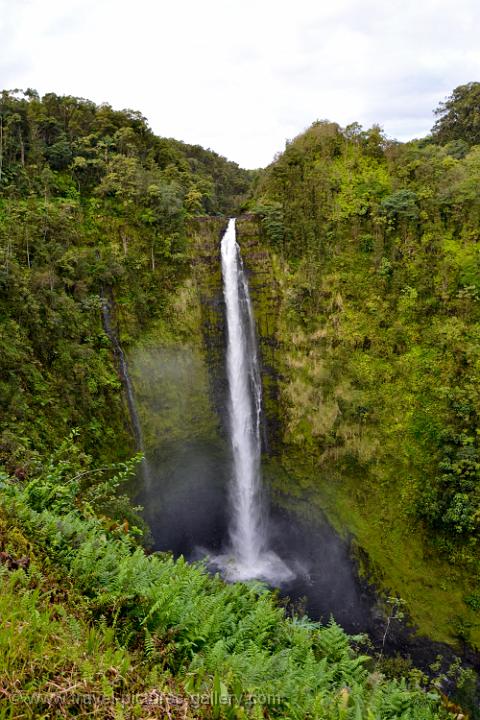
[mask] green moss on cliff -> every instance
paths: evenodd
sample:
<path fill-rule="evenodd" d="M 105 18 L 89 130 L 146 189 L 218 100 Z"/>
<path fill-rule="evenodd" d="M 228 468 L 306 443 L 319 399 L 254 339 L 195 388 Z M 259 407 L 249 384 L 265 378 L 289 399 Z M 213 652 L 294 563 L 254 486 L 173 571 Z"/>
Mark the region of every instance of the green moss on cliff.
<path fill-rule="evenodd" d="M 238 221 L 239 236 L 246 265 L 252 273 L 251 285 L 262 354 L 266 368 L 266 410 L 272 444 L 266 472 L 278 501 L 309 511 L 324 512 L 340 533 L 351 532 L 370 560 L 365 571 L 388 594 L 398 594 L 406 601 L 409 614 L 419 632 L 439 641 L 454 642 L 467 638 L 474 645 L 480 643 L 478 613 L 464 601 L 478 588 L 478 569 L 467 544 L 446 553 L 417 514 L 422 485 L 437 472 L 438 455 L 430 443 L 449 419 L 443 386 L 451 384 L 454 365 L 436 341 L 439 335 L 451 339 L 454 325 L 457 333 L 464 333 L 457 320 L 436 318 L 426 324 L 414 320 L 415 294 L 402 291 L 393 305 L 387 294 L 392 288 L 378 272 L 374 256 L 363 254 L 345 232 L 338 237 L 334 253 L 323 257 L 294 258 L 272 246 L 260 218 L 251 217 Z"/>
<path fill-rule="evenodd" d="M 143 439 L 147 451 L 160 447 L 163 443 L 215 437 L 219 422 L 212 404 L 209 382 L 208 368 L 202 334 L 200 299 L 192 278 L 188 278 L 170 298 L 161 319 L 153 323 L 146 334 L 129 350 L 129 364 L 134 385 L 137 405 L 143 430 Z"/>

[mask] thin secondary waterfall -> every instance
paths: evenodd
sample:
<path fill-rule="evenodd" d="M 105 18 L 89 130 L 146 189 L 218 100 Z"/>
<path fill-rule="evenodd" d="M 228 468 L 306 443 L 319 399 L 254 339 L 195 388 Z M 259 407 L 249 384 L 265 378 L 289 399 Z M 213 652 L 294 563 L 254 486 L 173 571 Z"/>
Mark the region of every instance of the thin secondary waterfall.
<path fill-rule="evenodd" d="M 229 423 L 233 462 L 233 475 L 231 485 L 231 509 L 232 513 L 230 530 L 231 554 L 216 558 L 231 579 L 262 578 L 272 582 L 279 582 L 291 577 L 291 573 L 277 556 L 268 550 L 265 523 L 265 506 L 262 499 L 261 476 L 261 443 L 260 432 L 262 401 L 261 384 L 254 320 L 247 281 L 236 236 L 235 219 L 231 219 L 221 242 L 221 253 L 224 297 L 226 310 L 227 342 L 226 360 L 229 392 Z"/>
<path fill-rule="evenodd" d="M 137 450 L 143 453 L 144 457 L 142 464 L 142 472 L 147 485 L 150 483 L 151 477 L 150 467 L 146 458 L 142 431 L 140 421 L 137 410 L 131 378 L 128 368 L 127 360 L 119 339 L 118 332 L 115 328 L 112 319 L 111 303 L 101 290 L 101 296 L 102 300 L 101 309 L 103 324 L 104 329 L 113 346 L 114 355 L 117 361 L 118 370 L 124 389 L 136 446 Z"/>

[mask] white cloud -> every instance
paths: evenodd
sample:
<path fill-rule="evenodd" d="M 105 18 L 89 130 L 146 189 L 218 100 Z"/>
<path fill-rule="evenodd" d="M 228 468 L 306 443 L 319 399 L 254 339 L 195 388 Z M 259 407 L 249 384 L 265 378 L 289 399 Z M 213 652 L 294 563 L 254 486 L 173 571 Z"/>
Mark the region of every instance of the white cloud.
<path fill-rule="evenodd" d="M 433 123 L 432 109 L 458 84 L 480 79 L 480 51 L 477 39 L 480 11 L 477 0 L 391 0 L 390 4 L 376 0 L 337 0 L 336 4 L 310 0 L 178 0 L 174 3 L 163 0 L 0 0 L 0 87 L 34 87 L 40 92 L 67 93 L 142 111 L 157 133 L 208 146 L 247 167 L 266 165 L 288 139 L 319 118 L 329 118 L 343 124 L 357 120 L 366 125 L 380 123 L 389 135 L 403 139 L 426 133 Z"/>

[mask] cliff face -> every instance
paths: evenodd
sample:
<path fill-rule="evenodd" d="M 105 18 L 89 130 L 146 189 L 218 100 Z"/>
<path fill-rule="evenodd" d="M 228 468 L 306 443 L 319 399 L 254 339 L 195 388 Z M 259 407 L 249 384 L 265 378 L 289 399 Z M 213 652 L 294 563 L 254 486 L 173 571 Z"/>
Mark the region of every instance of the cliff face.
<path fill-rule="evenodd" d="M 387 595 L 398 595 L 405 601 L 408 614 L 421 633 L 442 642 L 456 642 L 459 627 L 469 625 L 468 640 L 475 646 L 479 639 L 474 612 L 464 601 L 474 587 L 474 578 L 464 569 L 452 566 L 432 544 L 424 529 L 410 512 L 412 475 L 429 472 L 428 465 L 420 466 L 418 450 L 402 432 L 402 406 L 400 386 L 406 387 L 405 372 L 383 365 L 375 387 L 367 326 L 360 336 L 357 317 L 348 310 L 348 287 L 343 298 L 335 287 L 336 268 L 328 261 L 323 267 L 286 261 L 266 243 L 262 223 L 253 216 L 238 219 L 238 238 L 249 274 L 262 362 L 265 412 L 269 443 L 263 469 L 276 502 L 303 515 L 321 519 L 324 513 L 339 533 L 352 535 L 362 570 Z M 322 291 L 312 300 L 311 286 L 317 283 L 322 277 Z M 353 357 L 362 374 L 352 372 L 350 361 Z M 391 415 L 397 397 L 397 415 Z M 352 328 L 356 326 L 355 335 L 351 340 Z"/>
<path fill-rule="evenodd" d="M 429 544 L 423 530 L 401 506 L 409 487 L 404 481 L 408 448 L 402 446 L 398 428 L 383 418 L 380 399 L 349 375 L 348 358 L 352 350 L 343 346 L 341 323 L 347 324 L 341 295 L 329 287 L 331 268 L 301 266 L 282 259 L 265 241 L 261 221 L 254 215 L 238 218 L 237 233 L 249 279 L 261 357 L 264 404 L 264 475 L 275 504 L 319 522 L 325 515 L 341 535 L 352 535 L 362 569 L 387 595 L 398 594 L 406 603 L 408 613 L 423 635 L 446 642 L 455 641 L 455 622 L 472 623 L 475 615 L 462 600 L 469 592 L 469 578 L 458 568 L 452 569 Z M 147 450 L 159 467 L 176 464 L 178 445 L 195 442 L 202 448 L 200 464 L 215 458 L 216 496 L 225 492 L 225 461 L 226 383 L 224 363 L 225 334 L 219 242 L 227 220 L 213 218 L 193 222 L 190 231 L 190 270 L 170 298 L 161 317 L 128 353 Z M 308 276 L 325 273 L 325 286 L 315 309 L 310 301 Z M 368 343 L 362 335 L 356 353 L 368 360 Z M 469 637 L 475 642 L 475 627 Z M 192 489 L 197 482 L 192 474 Z"/>
<path fill-rule="evenodd" d="M 237 224 L 237 239 L 240 245 L 244 264 L 247 273 L 251 298 L 254 311 L 262 374 L 263 404 L 264 415 L 263 438 L 264 451 L 268 457 L 274 452 L 283 434 L 279 417 L 279 374 L 281 366 L 278 327 L 280 304 L 280 290 L 272 256 L 261 241 L 259 222 L 255 215 L 238 217 Z"/>
<path fill-rule="evenodd" d="M 190 270 L 170 295 L 161 314 L 129 349 L 129 364 L 134 384 L 147 454 L 157 453 L 162 446 L 195 439 L 219 441 L 223 414 L 222 401 L 224 394 L 222 289 L 219 255 L 219 242 L 225 223 L 224 219 L 205 218 L 192 224 L 189 233 Z"/>
<path fill-rule="evenodd" d="M 217 550 L 226 534 L 226 505 L 227 469 L 224 418 L 225 383 L 223 362 L 224 340 L 219 242 L 227 221 L 222 218 L 203 218 L 191 223 L 188 230 L 187 255 L 182 277 L 178 278 L 172 291 L 167 294 L 161 311 L 128 347 L 128 362 L 134 388 L 148 466 L 148 478 L 140 477 L 131 492 L 145 509 L 145 516 L 152 530 L 155 549 L 193 558 L 197 546 Z"/>

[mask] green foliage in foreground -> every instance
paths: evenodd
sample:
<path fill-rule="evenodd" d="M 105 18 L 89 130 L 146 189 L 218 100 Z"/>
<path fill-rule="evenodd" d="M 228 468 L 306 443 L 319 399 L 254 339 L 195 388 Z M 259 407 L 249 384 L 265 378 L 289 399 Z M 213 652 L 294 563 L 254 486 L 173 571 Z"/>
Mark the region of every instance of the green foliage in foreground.
<path fill-rule="evenodd" d="M 102 622 L 94 626 L 88 623 L 88 611 L 83 601 L 74 592 L 61 589 L 59 579 L 43 573 L 37 564 L 31 566 L 27 574 L 22 570 L 9 571 L 0 567 L 0 611 L 2 619 L 2 628 L 0 632 L 1 683 L 0 718 L 61 718 L 71 714 L 80 715 L 91 714 L 95 717 L 115 717 L 116 696 L 128 690 L 143 693 L 145 688 L 131 662 L 138 658 L 118 646 L 114 638 L 114 630 Z M 81 712 L 82 698 L 88 701 L 85 714 Z"/>
<path fill-rule="evenodd" d="M 353 650 L 356 638 L 350 638 L 332 621 L 327 627 L 296 617 L 286 617 L 269 591 L 257 584 L 226 584 L 218 577 L 211 577 L 202 566 L 160 555 L 146 555 L 126 527 L 110 526 L 94 512 L 96 493 L 91 488 L 87 501 L 77 478 L 59 487 L 54 464 L 43 476 L 22 486 L 2 475 L 1 507 L 8 523 L 20 526 L 24 535 L 40 548 L 48 563 L 82 596 L 82 605 L 94 622 L 88 633 L 63 607 L 51 613 L 38 590 L 38 570 L 17 571 L 8 579 L 6 570 L 1 572 L 2 596 L 9 598 L 14 588 L 20 600 L 6 612 L 14 628 L 26 622 L 21 641 L 12 647 L 10 625 L 0 633 L 0 681 L 29 692 L 51 690 L 56 682 L 63 689 L 69 672 L 74 683 L 79 675 L 114 698 L 132 682 L 141 687 L 132 669 L 128 647 L 158 688 L 181 687 L 185 697 L 208 695 L 214 702 L 202 710 L 191 710 L 196 716 L 235 718 L 249 717 L 318 718 L 324 720 L 375 719 L 432 720 L 449 716 L 440 706 L 438 694 L 421 689 L 413 680 L 387 680 L 371 667 L 371 661 Z M 100 495 L 104 504 L 109 483 L 113 491 L 123 474 L 117 475 L 114 481 L 104 481 Z M 74 649 L 68 661 L 66 644 L 73 642 Z M 82 643 L 87 647 L 86 655 L 81 654 Z M 47 638 L 53 632 L 55 643 Z"/>

